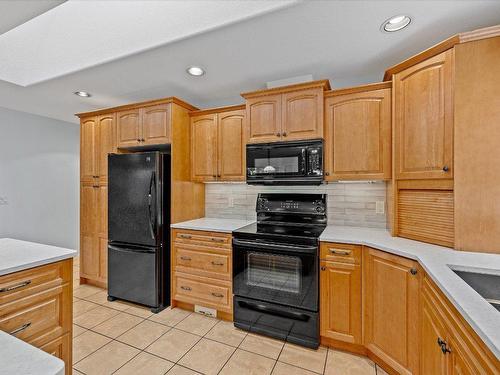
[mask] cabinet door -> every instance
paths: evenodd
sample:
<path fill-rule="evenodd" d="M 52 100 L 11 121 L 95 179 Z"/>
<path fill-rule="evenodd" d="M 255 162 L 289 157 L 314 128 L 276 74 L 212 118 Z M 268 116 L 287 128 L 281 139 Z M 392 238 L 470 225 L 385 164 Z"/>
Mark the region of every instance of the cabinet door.
<path fill-rule="evenodd" d="M 218 114 L 218 174 L 220 180 L 229 181 L 244 181 L 246 176 L 245 169 L 245 110 L 239 110 L 237 111 L 224 112 Z"/>
<path fill-rule="evenodd" d="M 170 114 L 170 104 L 163 104 L 159 105 L 142 108 L 142 118 L 143 144 L 145 145 L 160 144 L 166 144 L 170 142 L 171 123 Z"/>
<path fill-rule="evenodd" d="M 282 134 L 283 140 L 297 140 L 323 138 L 323 88 L 310 89 L 286 93 L 282 94 Z"/>
<path fill-rule="evenodd" d="M 71 333 L 66 333 L 66 334 L 41 346 L 40 349 L 58 358 L 59 358 L 65 362 L 65 375 L 69 375 L 72 374 L 72 340 Z M 69 303 L 73 303 L 70 300 Z"/>
<path fill-rule="evenodd" d="M 80 269 L 82 277 L 97 278 L 99 273 L 99 259 L 97 229 L 98 220 L 97 219 L 100 212 L 98 212 L 98 189 L 95 184 L 91 183 L 92 184 L 82 184 L 81 188 L 80 199 Z"/>
<path fill-rule="evenodd" d="M 107 181 L 108 171 L 108 154 L 115 151 L 115 114 L 111 114 L 109 115 L 99 116 L 97 119 L 97 145 L 96 150 L 97 170 L 97 174 L 101 182 Z"/>
<path fill-rule="evenodd" d="M 420 372 L 424 374 L 447 375 L 449 370 L 449 360 L 450 356 L 443 353 L 438 343 L 438 338 L 446 341 L 447 335 L 442 324 L 442 317 L 435 308 L 433 302 L 427 297 L 425 293 L 422 293 L 421 333 Z"/>
<path fill-rule="evenodd" d="M 396 178 L 405 179 L 452 178 L 453 171 L 453 50 L 452 49 L 394 75 L 395 121 L 395 156 Z"/>
<path fill-rule="evenodd" d="M 353 344 L 360 344 L 362 341 L 362 328 L 361 319 L 362 311 L 361 304 L 362 300 L 361 287 L 361 265 L 344 263 L 321 261 L 320 284 L 320 309 L 321 323 L 320 332 L 321 336 Z"/>
<path fill-rule="evenodd" d="M 96 161 L 96 130 L 97 126 L 95 117 L 81 119 L 80 136 L 80 176 L 82 181 L 91 182 L 97 174 Z"/>
<path fill-rule="evenodd" d="M 418 373 L 418 354 L 419 300 L 419 276 L 417 272 L 417 263 L 411 260 L 369 248 L 365 248 L 363 256 L 364 314 L 364 332 L 365 346 L 372 352 L 401 374 L 407 374 Z"/>
<path fill-rule="evenodd" d="M 141 144 L 142 134 L 140 112 L 139 108 L 134 110 L 124 111 L 117 113 L 117 147 L 126 147 L 137 146 Z"/>
<path fill-rule="evenodd" d="M 389 179 L 391 175 L 391 88 L 337 96 L 325 98 L 325 154 L 326 180 L 351 179 Z"/>
<path fill-rule="evenodd" d="M 248 143 L 269 142 L 277 141 L 281 140 L 281 120 L 282 122 L 281 114 L 282 98 L 281 93 L 277 95 L 270 95 L 247 99 L 246 104 L 246 113 L 248 132 Z"/>
<path fill-rule="evenodd" d="M 192 135 L 192 179 L 195 181 L 211 181 L 216 180 L 217 176 L 217 115 L 214 114 L 191 117 Z"/>
<path fill-rule="evenodd" d="M 98 263 L 98 278 L 103 282 L 107 282 L 107 251 L 108 229 L 108 188 L 107 184 L 101 184 L 97 189 L 97 250 L 96 248 Z"/>

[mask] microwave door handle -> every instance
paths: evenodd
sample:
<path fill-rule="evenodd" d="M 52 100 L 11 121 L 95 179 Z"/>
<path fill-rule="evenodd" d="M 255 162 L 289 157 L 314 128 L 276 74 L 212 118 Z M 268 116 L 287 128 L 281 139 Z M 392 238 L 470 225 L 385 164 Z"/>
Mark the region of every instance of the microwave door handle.
<path fill-rule="evenodd" d="M 305 175 L 306 173 L 307 159 L 306 161 L 307 152 L 306 148 L 302 148 L 301 152 L 302 156 L 301 161 L 302 159 L 302 175 Z"/>

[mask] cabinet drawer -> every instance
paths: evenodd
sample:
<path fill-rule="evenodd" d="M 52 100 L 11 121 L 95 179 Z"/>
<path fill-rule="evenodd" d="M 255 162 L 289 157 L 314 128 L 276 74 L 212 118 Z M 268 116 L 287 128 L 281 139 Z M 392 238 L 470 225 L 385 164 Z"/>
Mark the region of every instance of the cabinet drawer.
<path fill-rule="evenodd" d="M 70 375 L 72 366 L 72 346 L 71 335 L 72 334 L 68 333 L 55 339 L 40 346 L 40 349 L 58 358 L 59 358 L 65 362 L 65 374 Z"/>
<path fill-rule="evenodd" d="M 61 285 L 66 282 L 69 282 L 72 275 L 71 259 L 64 261 L 34 268 L 6 275 L 0 277 L 0 306 L 21 298 Z"/>
<path fill-rule="evenodd" d="M 338 262 L 343 263 L 349 263 L 360 264 L 361 262 L 362 247 L 358 245 L 343 244 L 326 242 L 322 242 L 320 245 L 320 257 L 322 260 Z"/>
<path fill-rule="evenodd" d="M 231 247 L 231 234 L 222 233 L 216 232 L 198 231 L 188 230 L 173 230 L 173 237 L 176 242 L 196 244 L 215 246 Z"/>
<path fill-rule="evenodd" d="M 66 286 L 58 286 L 0 306 L 0 330 L 7 332 L 22 340 L 36 345 L 35 341 L 39 341 L 40 336 L 53 337 L 57 337 L 71 330 L 71 314 L 63 311 L 63 299 L 71 300 L 71 290 L 69 285 Z"/>
<path fill-rule="evenodd" d="M 198 245 L 196 246 L 185 244 L 176 243 L 174 246 L 175 258 L 174 262 L 175 270 L 186 273 L 193 273 L 197 275 L 217 278 L 229 280 L 231 279 L 231 254 L 230 250 L 206 247 Z"/>
<path fill-rule="evenodd" d="M 231 283 L 192 275 L 184 274 L 176 272 L 174 279 L 174 286 L 175 298 L 176 300 L 205 306 L 228 312 L 232 312 L 232 292 Z"/>

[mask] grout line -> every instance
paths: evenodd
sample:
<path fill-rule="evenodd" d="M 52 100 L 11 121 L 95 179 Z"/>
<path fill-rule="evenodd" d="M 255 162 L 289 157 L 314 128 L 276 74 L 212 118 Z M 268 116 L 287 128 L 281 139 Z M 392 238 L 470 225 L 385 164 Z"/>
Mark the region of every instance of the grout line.
<path fill-rule="evenodd" d="M 324 367 L 323 368 L 323 372 L 321 373 L 325 374 L 326 370 L 326 366 L 328 362 L 329 352 L 330 354 L 330 350 L 327 346 L 327 351 L 325 359 Z"/>

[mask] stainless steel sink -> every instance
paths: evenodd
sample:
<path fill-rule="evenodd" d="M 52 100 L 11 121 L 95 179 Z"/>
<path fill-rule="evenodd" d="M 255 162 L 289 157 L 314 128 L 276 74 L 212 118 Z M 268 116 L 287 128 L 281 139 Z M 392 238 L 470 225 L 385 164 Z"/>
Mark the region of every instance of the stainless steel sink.
<path fill-rule="evenodd" d="M 500 275 L 480 273 L 466 271 L 452 270 L 479 294 L 494 307 L 500 312 Z"/>

